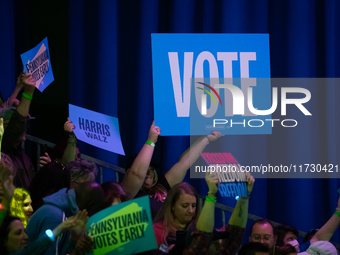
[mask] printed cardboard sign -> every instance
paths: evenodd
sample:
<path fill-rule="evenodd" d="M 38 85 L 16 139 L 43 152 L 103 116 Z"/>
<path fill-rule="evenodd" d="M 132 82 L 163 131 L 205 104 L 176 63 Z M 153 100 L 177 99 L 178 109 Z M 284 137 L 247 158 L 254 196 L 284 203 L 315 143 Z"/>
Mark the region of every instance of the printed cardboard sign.
<path fill-rule="evenodd" d="M 20 55 L 21 57 L 25 72 L 32 74 L 32 76 L 36 81 L 36 88 L 40 90 L 41 92 L 54 81 L 54 78 L 52 70 L 50 57 L 48 44 L 47 37 L 45 39 L 32 49 Z"/>
<path fill-rule="evenodd" d="M 149 201 L 149 196 L 145 196 L 109 207 L 99 212 L 88 219 L 87 230 L 87 235 L 93 238 L 94 247 L 93 251 L 93 255 L 116 254 L 122 255 L 127 254 L 134 254 L 154 249 L 157 249 L 157 245 L 154 233 Z"/>
<path fill-rule="evenodd" d="M 69 118 L 75 126 L 74 132 L 77 138 L 77 139 L 102 149 L 104 149 L 118 154 L 125 155 L 120 136 L 119 125 L 117 118 L 106 115 L 92 111 L 70 104 L 69 105 Z"/>
<path fill-rule="evenodd" d="M 272 134 L 272 125 L 265 119 L 271 119 L 271 114 L 261 115 L 256 115 L 257 111 L 270 109 L 272 100 L 270 78 L 269 34 L 168 34 L 152 34 L 152 51 L 155 124 L 161 128 L 163 135 L 175 136 L 186 135 L 205 135 L 210 134 L 211 130 L 217 130 L 224 134 Z M 258 124 L 263 122 L 263 126 Z"/>
<path fill-rule="evenodd" d="M 223 197 L 247 197 L 247 186 L 245 173 L 241 170 L 242 168 L 237 161 L 232 155 L 231 153 L 201 153 L 202 157 L 209 166 L 196 166 L 195 171 L 200 170 L 200 172 L 204 172 L 209 171 L 217 174 L 220 183 L 219 188 L 220 195 Z"/>

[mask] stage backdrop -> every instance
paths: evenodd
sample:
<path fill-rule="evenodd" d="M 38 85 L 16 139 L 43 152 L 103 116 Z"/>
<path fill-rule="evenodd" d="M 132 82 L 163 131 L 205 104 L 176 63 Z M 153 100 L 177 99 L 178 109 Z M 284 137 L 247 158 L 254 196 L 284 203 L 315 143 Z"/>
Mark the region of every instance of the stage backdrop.
<path fill-rule="evenodd" d="M 340 2 L 335 0 L 324 1 L 308 0 L 267 1 L 263 0 L 199 1 L 192 0 L 152 1 L 97 1 L 63 0 L 58 2 L 5 0 L 0 3 L 1 38 L 0 49 L 1 91 L 6 100 L 15 86 L 16 78 L 22 69 L 20 54 L 32 48 L 48 36 L 51 60 L 55 80 L 43 93 L 35 92 L 30 114 L 37 118 L 31 122 L 30 132 L 35 136 L 54 142 L 65 138 L 62 127 L 67 118 L 69 103 L 118 118 L 120 127 L 123 145 L 126 155 L 138 152 L 146 140 L 149 128 L 153 119 L 153 100 L 151 50 L 151 33 L 269 33 L 271 76 L 276 78 L 301 77 L 340 77 L 339 18 Z M 306 163 L 339 162 L 339 124 L 338 89 L 330 87 L 325 90 L 312 92 L 312 99 L 319 103 L 313 110 L 313 123 L 305 127 L 292 130 L 274 129 L 272 136 L 241 135 L 224 137 L 226 147 L 241 165 L 260 163 L 260 159 L 278 165 L 292 159 Z M 320 228 L 332 214 L 337 205 L 339 182 L 336 178 L 328 179 L 257 179 L 251 199 L 249 213 L 294 226 L 300 230 L 306 231 L 314 227 Z M 155 150 L 155 161 L 160 163 L 164 173 L 177 161 L 180 155 L 189 145 L 190 137 L 160 137 Z M 127 158 L 79 142 L 81 152 L 123 167 Z M 185 180 L 193 183 L 203 196 L 206 191 L 203 180 L 190 180 L 188 174 Z M 114 179 L 114 174 L 105 170 L 104 181 Z M 234 206 L 236 200 L 222 200 L 227 205 Z M 339 242 L 338 230 L 332 240 Z M 271 150 L 274 143 L 280 148 Z"/>

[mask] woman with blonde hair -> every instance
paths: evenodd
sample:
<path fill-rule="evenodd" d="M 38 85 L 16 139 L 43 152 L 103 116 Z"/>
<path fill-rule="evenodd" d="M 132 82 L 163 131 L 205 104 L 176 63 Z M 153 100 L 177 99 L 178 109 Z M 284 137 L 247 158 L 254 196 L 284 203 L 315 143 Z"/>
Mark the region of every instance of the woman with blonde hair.
<path fill-rule="evenodd" d="M 184 182 L 174 185 L 168 193 L 164 203 L 154 220 L 153 226 L 157 244 L 159 250 L 168 253 L 170 250 L 172 254 L 181 254 L 187 243 L 188 235 L 194 237 L 194 241 L 187 250 L 184 250 L 183 254 L 202 254 L 197 251 L 207 252 L 213 239 L 212 234 L 214 226 L 214 212 L 216 200 L 216 194 L 218 190 L 218 175 L 207 172 L 206 179 L 209 188 L 202 211 L 201 216 L 199 210 L 197 194 L 194 188 L 189 184 Z M 249 174 L 245 174 L 245 181 L 247 184 L 247 197 L 240 197 L 238 200 L 227 225 L 218 231 L 223 231 L 224 239 L 215 247 L 216 251 L 221 254 L 232 255 L 236 254 L 241 245 L 247 221 L 249 197 L 254 185 L 254 178 Z M 183 240 L 176 240 L 182 233 Z"/>
<path fill-rule="evenodd" d="M 186 230 L 192 227 L 195 229 L 199 213 L 199 207 L 197 206 L 198 200 L 198 196 L 195 189 L 188 183 L 182 182 L 173 186 L 170 191 L 169 191 L 164 203 L 154 220 L 154 228 L 156 239 L 158 246 L 162 244 L 173 245 L 176 241 L 176 231 Z"/>
<path fill-rule="evenodd" d="M 16 188 L 14 191 L 13 197 L 11 201 L 10 208 L 10 214 L 15 217 L 18 217 L 23 224 L 26 229 L 26 227 L 28 222 L 33 213 L 32 202 L 30 195 L 25 189 L 21 188 Z"/>

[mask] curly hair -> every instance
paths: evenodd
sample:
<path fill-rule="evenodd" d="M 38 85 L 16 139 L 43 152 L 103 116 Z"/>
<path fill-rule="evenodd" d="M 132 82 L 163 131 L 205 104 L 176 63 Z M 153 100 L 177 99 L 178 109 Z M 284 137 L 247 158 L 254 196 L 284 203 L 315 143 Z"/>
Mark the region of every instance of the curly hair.
<path fill-rule="evenodd" d="M 29 195 L 28 191 L 22 188 L 16 188 L 14 191 L 13 197 L 10 204 L 10 212 L 11 216 L 18 217 L 23 224 L 26 229 L 26 227 L 28 222 L 25 214 L 23 210 L 23 205 L 24 201 Z"/>
<path fill-rule="evenodd" d="M 79 161 L 74 161 L 70 162 L 66 165 L 66 169 L 70 170 L 71 176 L 71 182 L 77 182 L 79 183 L 87 181 L 95 181 L 95 177 L 97 174 L 98 170 L 96 165 L 92 162 L 88 161 L 84 159 L 80 159 Z"/>

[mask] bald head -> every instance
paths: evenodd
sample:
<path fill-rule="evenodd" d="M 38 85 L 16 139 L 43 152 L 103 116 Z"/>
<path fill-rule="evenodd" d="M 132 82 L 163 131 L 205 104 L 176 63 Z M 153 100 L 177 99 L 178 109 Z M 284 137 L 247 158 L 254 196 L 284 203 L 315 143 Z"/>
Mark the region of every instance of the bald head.
<path fill-rule="evenodd" d="M 75 189 L 76 197 L 76 202 L 80 210 L 86 209 L 88 213 L 89 216 L 91 216 L 104 208 L 105 202 L 105 197 L 104 192 L 99 184 L 94 182 L 87 181 L 87 182 L 80 183 Z"/>

